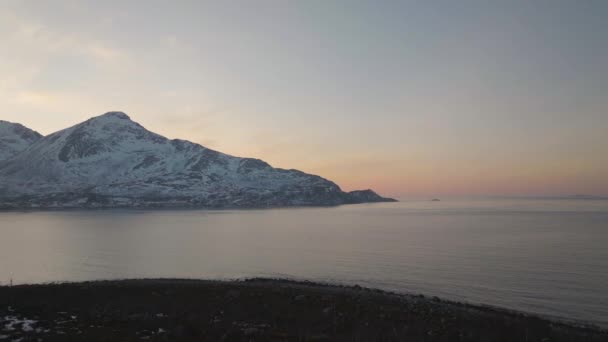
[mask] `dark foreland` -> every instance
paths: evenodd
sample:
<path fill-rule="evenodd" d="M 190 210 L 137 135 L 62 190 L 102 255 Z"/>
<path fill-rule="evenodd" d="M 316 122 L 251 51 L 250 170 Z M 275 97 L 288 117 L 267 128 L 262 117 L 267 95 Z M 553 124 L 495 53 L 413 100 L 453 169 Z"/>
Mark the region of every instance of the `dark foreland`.
<path fill-rule="evenodd" d="M 323 206 L 358 203 L 395 201 L 394 199 L 381 197 L 371 190 L 344 192 L 337 184 L 321 177 L 296 170 L 275 168 L 260 159 L 234 157 L 185 140 L 169 139 L 147 130 L 121 112 L 110 112 L 44 137 L 22 125 L 0 121 L 0 209 L 47 208 L 123 208 L 150 207 L 249 208 L 298 206 Z"/>
<path fill-rule="evenodd" d="M 0 287 L 0 339 L 26 341 L 123 341 L 140 340 L 163 341 L 382 341 L 527 341 L 608 341 L 608 332 L 591 327 L 570 325 L 511 311 L 444 301 L 437 298 L 395 294 L 353 286 L 349 287 L 280 280 L 253 279 L 245 281 L 150 280 L 134 280 Z"/>

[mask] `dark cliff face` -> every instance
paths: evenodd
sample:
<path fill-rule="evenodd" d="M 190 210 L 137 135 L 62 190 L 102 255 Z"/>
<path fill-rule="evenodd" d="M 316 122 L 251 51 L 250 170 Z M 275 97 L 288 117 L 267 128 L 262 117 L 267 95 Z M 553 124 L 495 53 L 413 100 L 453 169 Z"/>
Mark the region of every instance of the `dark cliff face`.
<path fill-rule="evenodd" d="M 24 149 L 0 166 L 0 208 L 43 207 L 77 208 L 84 207 L 183 207 L 236 208 L 336 205 L 354 203 L 394 201 L 379 196 L 371 190 L 357 191 L 346 193 L 336 184 L 324 178 L 299 171 L 275 168 L 260 159 L 234 157 L 184 140 L 171 140 L 149 131 L 121 112 L 110 112 L 45 137 L 38 137 L 34 143 L 25 145 Z"/>

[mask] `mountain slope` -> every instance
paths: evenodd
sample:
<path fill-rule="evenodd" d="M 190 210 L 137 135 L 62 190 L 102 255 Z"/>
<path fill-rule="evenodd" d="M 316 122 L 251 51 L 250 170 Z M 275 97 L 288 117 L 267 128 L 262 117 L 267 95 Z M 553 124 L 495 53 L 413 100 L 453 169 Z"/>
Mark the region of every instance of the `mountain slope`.
<path fill-rule="evenodd" d="M 41 138 L 43 137 L 38 133 L 20 124 L 0 120 L 0 162 L 11 158 Z"/>
<path fill-rule="evenodd" d="M 39 139 L 10 160 L 0 166 L 0 207 L 120 207 L 145 206 L 248 207 L 286 206 L 305 205 L 331 205 L 368 202 L 364 197 L 343 192 L 336 184 L 323 178 L 298 171 L 274 168 L 259 159 L 233 157 L 187 141 L 179 140 L 170 140 L 147 130 L 121 112 L 110 112 L 74 126 Z M 373 201 L 391 200 L 377 196 Z"/>

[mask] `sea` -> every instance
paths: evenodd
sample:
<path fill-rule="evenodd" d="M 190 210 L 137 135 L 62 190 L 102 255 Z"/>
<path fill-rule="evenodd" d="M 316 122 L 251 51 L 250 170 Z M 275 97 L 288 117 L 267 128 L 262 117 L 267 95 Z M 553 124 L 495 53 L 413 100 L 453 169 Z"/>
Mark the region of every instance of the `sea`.
<path fill-rule="evenodd" d="M 589 323 L 608 328 L 608 201 L 581 199 L 480 199 L 404 200 L 397 202 L 337 206 L 249 210 L 114 210 L 16 211 L 0 212 L 0 285 L 132 278 L 238 279 L 254 277 L 284 278 L 369 287 L 402 293 L 421 294 L 456 301 L 500 307 L 549 317 L 553 319 Z"/>

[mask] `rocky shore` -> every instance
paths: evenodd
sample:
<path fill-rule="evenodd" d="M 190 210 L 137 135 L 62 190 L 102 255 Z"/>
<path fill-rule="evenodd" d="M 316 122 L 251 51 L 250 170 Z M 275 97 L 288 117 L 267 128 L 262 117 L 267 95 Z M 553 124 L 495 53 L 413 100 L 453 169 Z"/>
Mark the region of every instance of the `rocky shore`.
<path fill-rule="evenodd" d="M 0 341 L 169 341 L 173 340 L 188 341 L 496 341 L 608 341 L 608 332 L 594 327 L 553 322 L 539 317 L 504 310 L 444 301 L 438 298 L 396 294 L 354 286 L 350 287 L 282 280 L 256 279 L 238 281 L 164 280 L 132 280 L 13 286 L 0 287 Z"/>

